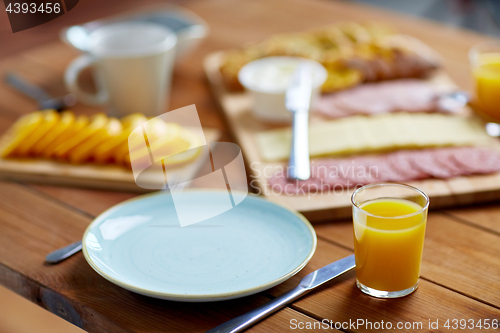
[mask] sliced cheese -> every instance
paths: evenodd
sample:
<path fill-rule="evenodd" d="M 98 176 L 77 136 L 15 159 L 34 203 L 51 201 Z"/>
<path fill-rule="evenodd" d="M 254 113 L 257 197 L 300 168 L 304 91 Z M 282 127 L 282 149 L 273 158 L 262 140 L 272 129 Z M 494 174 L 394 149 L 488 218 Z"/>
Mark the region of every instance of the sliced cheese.
<path fill-rule="evenodd" d="M 419 148 L 443 146 L 473 145 L 489 139 L 482 123 L 478 120 L 468 117 L 439 114 L 415 113 L 390 113 L 373 116 L 357 116 L 311 124 L 309 130 L 309 148 L 311 157 L 341 155 L 384 151 L 407 148 Z M 262 159 L 266 161 L 275 161 L 286 160 L 289 156 L 291 140 L 291 129 L 278 129 L 259 133 L 255 137 Z"/>

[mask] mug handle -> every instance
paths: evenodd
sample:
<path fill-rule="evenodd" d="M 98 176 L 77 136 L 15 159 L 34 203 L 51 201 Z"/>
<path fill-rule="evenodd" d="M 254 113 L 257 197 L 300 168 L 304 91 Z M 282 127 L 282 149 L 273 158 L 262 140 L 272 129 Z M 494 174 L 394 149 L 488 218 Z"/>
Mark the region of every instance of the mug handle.
<path fill-rule="evenodd" d="M 87 93 L 80 88 L 78 82 L 78 78 L 80 74 L 85 68 L 93 66 L 96 62 L 95 58 L 89 55 L 82 55 L 70 63 L 65 73 L 65 82 L 67 87 L 69 91 L 75 95 L 78 100 L 86 104 L 93 105 L 101 105 L 107 102 L 108 98 L 108 95 L 104 89 L 98 87 L 98 92 L 94 94 Z"/>

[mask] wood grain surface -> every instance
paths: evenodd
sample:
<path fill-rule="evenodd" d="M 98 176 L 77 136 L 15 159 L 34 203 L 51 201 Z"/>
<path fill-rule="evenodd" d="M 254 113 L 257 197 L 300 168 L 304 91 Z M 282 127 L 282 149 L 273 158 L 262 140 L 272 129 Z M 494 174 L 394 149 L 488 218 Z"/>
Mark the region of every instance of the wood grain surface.
<path fill-rule="evenodd" d="M 302 275 L 353 252 L 351 221 L 324 221 L 315 225 L 319 240 L 317 252 L 305 269 L 296 276 L 271 290 L 242 299 L 217 303 L 192 304 L 161 301 L 134 294 L 111 284 L 96 274 L 79 254 L 58 265 L 48 266 L 43 260 L 46 253 L 79 239 L 92 219 L 106 209 L 135 195 L 131 193 L 36 185 L 22 182 L 1 182 L 0 187 L 0 283 L 19 294 L 89 332 L 202 332 L 255 307 L 295 286 Z M 439 320 L 439 327 L 432 332 L 451 332 L 443 326 L 447 319 L 500 319 L 500 209 L 497 202 L 489 205 L 461 207 L 430 213 L 424 251 L 422 274 L 419 289 L 410 296 L 395 300 L 380 300 L 369 297 L 356 290 L 353 271 L 311 293 L 251 328 L 250 332 L 293 332 L 292 322 L 308 322 L 317 326 L 310 332 L 323 331 L 318 326 L 321 320 L 345 321 L 361 319 L 380 322 L 422 322 L 422 328 L 414 327 L 395 331 L 429 332 L 428 322 Z M 206 19 L 211 28 L 211 34 L 196 51 L 181 62 L 175 70 L 170 110 L 195 103 L 204 126 L 221 129 L 224 141 L 232 140 L 225 121 L 211 96 L 203 75 L 202 60 L 207 54 L 261 40 L 272 34 L 303 30 L 339 21 L 372 19 L 390 23 L 400 31 L 417 37 L 438 51 L 444 58 L 448 74 L 465 90 L 469 87 L 470 78 L 466 53 L 469 47 L 488 38 L 474 33 L 341 1 L 269 0 L 239 1 L 210 0 L 178 2 Z M 5 13 L 0 14 L 0 75 L 13 70 L 55 94 L 65 93 L 62 78 L 65 68 L 77 53 L 57 40 L 57 33 L 62 26 L 83 22 L 158 1 L 111 0 L 107 1 L 85 0 L 63 17 L 47 24 L 12 36 L 6 32 Z M 0 132 L 4 131 L 18 116 L 35 110 L 37 105 L 0 82 Z M 73 111 L 90 114 L 102 109 L 77 104 Z M 347 328 L 347 332 L 368 330 Z"/>

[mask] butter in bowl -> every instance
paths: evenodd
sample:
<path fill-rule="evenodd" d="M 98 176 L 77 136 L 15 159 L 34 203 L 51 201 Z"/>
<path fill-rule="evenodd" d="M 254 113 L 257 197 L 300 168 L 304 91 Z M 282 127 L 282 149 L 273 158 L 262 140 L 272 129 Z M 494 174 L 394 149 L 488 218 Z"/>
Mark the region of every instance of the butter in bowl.
<path fill-rule="evenodd" d="M 313 105 L 315 101 L 320 95 L 321 88 L 327 77 L 327 71 L 321 64 L 315 61 L 297 57 L 278 56 L 263 58 L 250 62 L 241 69 L 238 76 L 240 82 L 251 95 L 253 102 L 252 112 L 257 119 L 265 122 L 278 123 L 286 123 L 292 121 L 292 114 L 285 108 L 285 94 L 293 74 L 295 70 L 300 63 L 307 62 L 311 64 L 311 68 L 313 72 L 312 85 L 313 89 L 312 93 L 311 104 Z"/>

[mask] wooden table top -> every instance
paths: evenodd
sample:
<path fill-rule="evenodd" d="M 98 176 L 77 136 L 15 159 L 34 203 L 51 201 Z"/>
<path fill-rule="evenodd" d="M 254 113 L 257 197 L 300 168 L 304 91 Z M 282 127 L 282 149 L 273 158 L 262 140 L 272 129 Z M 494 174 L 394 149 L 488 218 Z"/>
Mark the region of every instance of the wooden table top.
<path fill-rule="evenodd" d="M 315 223 L 319 247 L 310 263 L 298 275 L 268 291 L 238 300 L 196 304 L 161 301 L 134 294 L 110 283 L 93 271 L 80 253 L 60 264 L 53 266 L 44 264 L 44 256 L 49 252 L 80 239 L 86 227 L 94 217 L 111 206 L 134 196 L 134 194 L 45 186 L 3 181 L 0 186 L 0 283 L 63 318 L 90 332 L 202 332 L 245 312 L 294 287 L 303 275 L 354 252 L 351 221 Z M 436 331 L 453 331 L 454 320 L 467 320 L 467 325 L 486 319 L 500 319 L 500 208 L 498 203 L 471 207 L 460 207 L 429 213 L 420 284 L 416 293 L 402 299 L 380 300 L 364 295 L 355 287 L 355 272 L 348 273 L 302 298 L 251 328 L 249 332 L 292 331 L 299 323 L 317 326 L 323 320 L 346 323 L 360 319 L 372 322 L 408 323 L 406 331 L 429 331 L 429 321 L 440 324 Z M 204 126 L 219 128 L 224 132 L 223 140 L 231 140 L 228 131 L 205 82 L 202 67 L 202 59 L 208 53 L 260 40 L 274 33 L 298 31 L 339 21 L 373 19 L 393 24 L 398 30 L 421 39 L 442 54 L 449 73 L 462 88 L 468 89 L 470 78 L 466 53 L 469 47 L 488 38 L 477 34 L 368 7 L 333 1 L 277 0 L 238 1 L 210 0 L 179 3 L 203 17 L 211 27 L 211 34 L 197 50 L 178 65 L 174 75 L 171 109 L 195 103 Z M 3 32 L 0 72 L 13 71 L 57 94 L 64 93 L 62 78 L 65 67 L 78 54 L 57 40 L 57 32 L 61 26 L 85 21 L 138 6 L 138 1 L 105 1 L 90 0 L 81 2 L 73 11 L 42 28 L 16 34 L 17 39 Z M 10 89 L 2 82 L 0 86 L 0 134 L 21 114 L 33 111 L 37 107 L 34 103 Z M 74 112 L 91 113 L 100 109 L 77 105 Z M 354 329 L 344 325 L 344 331 L 364 331 L 364 326 Z M 93 9 L 92 4 L 103 7 L 102 11 Z M 444 327 L 448 319 L 451 329 Z M 26 49 L 30 45 L 39 45 L 35 48 Z"/>

